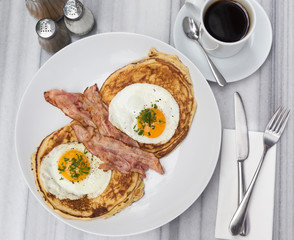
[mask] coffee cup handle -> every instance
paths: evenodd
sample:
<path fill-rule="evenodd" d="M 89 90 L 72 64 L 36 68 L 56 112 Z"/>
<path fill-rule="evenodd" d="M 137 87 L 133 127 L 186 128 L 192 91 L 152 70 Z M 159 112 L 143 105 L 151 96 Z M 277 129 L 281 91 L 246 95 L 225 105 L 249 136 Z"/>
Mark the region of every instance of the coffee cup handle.
<path fill-rule="evenodd" d="M 204 48 L 208 51 L 212 51 L 216 50 L 219 46 L 220 45 L 216 43 L 210 44 L 202 41 L 202 36 L 203 32 L 201 18 L 201 12 L 206 0 L 186 0 L 185 3 L 185 5 L 188 11 L 196 22 L 198 23 L 200 30 L 200 41 L 201 41 Z"/>
<path fill-rule="evenodd" d="M 195 16 L 197 21 L 200 22 L 200 16 L 201 10 L 206 0 L 186 0 L 185 3 L 185 5 L 189 12 L 194 16 Z"/>

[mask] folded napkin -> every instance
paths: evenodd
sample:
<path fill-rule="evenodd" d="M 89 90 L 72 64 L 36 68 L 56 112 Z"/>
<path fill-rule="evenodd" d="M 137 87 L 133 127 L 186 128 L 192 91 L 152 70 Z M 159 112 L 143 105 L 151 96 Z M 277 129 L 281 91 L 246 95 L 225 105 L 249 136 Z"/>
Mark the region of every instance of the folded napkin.
<path fill-rule="evenodd" d="M 238 236 L 232 236 L 229 230 L 229 224 L 238 206 L 238 174 L 236 156 L 236 148 L 235 131 L 225 129 L 223 132 L 223 138 L 221 156 L 221 160 L 219 186 L 218 203 L 215 234 L 215 237 L 219 239 L 233 239 L 256 240 L 272 240 L 274 201 L 275 172 L 276 150 L 276 146 L 272 147 L 268 152 L 255 186 L 255 188 L 252 194 L 248 209 L 249 223 L 249 233 L 246 237 Z M 246 187 L 247 188 L 255 171 L 261 157 L 263 150 L 263 133 L 257 132 L 249 132 L 249 154 L 248 158 L 244 163 L 244 168 Z"/>

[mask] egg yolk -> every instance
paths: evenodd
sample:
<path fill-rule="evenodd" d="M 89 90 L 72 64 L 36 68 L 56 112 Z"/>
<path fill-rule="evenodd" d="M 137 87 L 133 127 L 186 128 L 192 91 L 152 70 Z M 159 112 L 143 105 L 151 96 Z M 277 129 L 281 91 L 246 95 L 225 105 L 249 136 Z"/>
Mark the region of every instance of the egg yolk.
<path fill-rule="evenodd" d="M 155 138 L 161 135 L 165 128 L 166 122 L 165 116 L 164 115 L 162 111 L 157 108 L 149 108 L 141 111 L 139 116 L 137 118 L 137 125 L 138 129 L 137 131 L 139 135 L 143 135 L 150 138 Z"/>
<path fill-rule="evenodd" d="M 63 154 L 60 158 L 58 164 L 58 169 L 60 174 L 69 181 L 76 182 L 80 181 L 86 178 L 89 173 L 90 169 L 90 165 L 89 161 L 85 155 L 85 154 L 77 150 L 72 149 Z"/>

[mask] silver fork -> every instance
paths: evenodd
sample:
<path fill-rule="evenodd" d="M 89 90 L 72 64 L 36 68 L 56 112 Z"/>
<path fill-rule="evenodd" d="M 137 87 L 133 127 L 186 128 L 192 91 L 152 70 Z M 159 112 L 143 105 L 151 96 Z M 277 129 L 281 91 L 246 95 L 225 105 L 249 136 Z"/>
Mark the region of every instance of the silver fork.
<path fill-rule="evenodd" d="M 289 116 L 290 110 L 284 109 L 281 107 L 279 107 L 271 119 L 266 127 L 263 138 L 264 144 L 264 148 L 262 156 L 254 175 L 248 188 L 243 199 L 239 205 L 230 223 L 229 228 L 233 236 L 234 235 L 238 235 L 242 229 L 243 224 L 247 213 L 248 205 L 253 189 L 266 155 L 268 150 L 278 142 L 284 130 L 288 120 Z"/>

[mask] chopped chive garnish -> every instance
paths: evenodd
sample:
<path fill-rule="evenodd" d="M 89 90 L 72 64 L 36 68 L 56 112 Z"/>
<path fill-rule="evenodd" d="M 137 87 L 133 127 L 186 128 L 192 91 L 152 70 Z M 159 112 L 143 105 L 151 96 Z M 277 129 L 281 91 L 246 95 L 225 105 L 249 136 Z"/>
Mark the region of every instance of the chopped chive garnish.
<path fill-rule="evenodd" d="M 59 173 L 62 174 L 67 169 L 70 175 L 73 180 L 77 180 L 82 174 L 88 175 L 89 173 L 90 168 L 83 158 L 83 155 L 80 154 L 76 154 L 76 157 L 68 158 L 63 158 L 64 162 L 63 162 L 60 164 L 58 166 Z M 60 178 L 60 180 L 63 180 L 63 178 Z M 64 163 L 65 161 L 66 165 L 64 165 Z M 85 149 L 84 153 L 86 151 Z"/>
<path fill-rule="evenodd" d="M 138 135 L 143 135 L 144 131 L 145 130 L 140 130 L 138 133 Z"/>
<path fill-rule="evenodd" d="M 151 104 L 151 108 L 145 108 L 145 104 L 144 107 L 144 108 L 139 114 L 136 118 L 138 121 L 138 128 L 137 125 L 135 125 L 133 127 L 134 131 L 138 133 L 138 135 L 143 135 L 145 126 L 148 125 L 150 129 L 151 128 L 153 129 L 155 128 L 154 123 L 158 122 L 157 121 L 157 118 L 156 113 L 154 109 L 158 109 L 158 108 L 157 104 L 153 103 Z M 160 120 L 158 121 L 161 123 L 165 123 L 164 121 Z M 161 99 L 157 100 L 155 100 L 155 102 L 159 102 Z M 148 132 L 148 136 L 152 135 L 150 134 L 152 133 Z"/>

